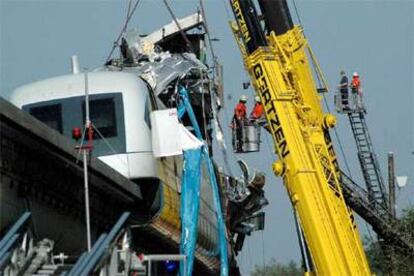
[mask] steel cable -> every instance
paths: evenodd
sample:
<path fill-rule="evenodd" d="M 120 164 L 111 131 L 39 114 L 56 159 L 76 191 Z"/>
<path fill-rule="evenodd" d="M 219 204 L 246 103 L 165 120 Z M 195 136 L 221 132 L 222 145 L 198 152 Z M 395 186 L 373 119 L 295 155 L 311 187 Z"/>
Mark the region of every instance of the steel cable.
<path fill-rule="evenodd" d="M 127 17 L 125 23 L 118 36 L 114 42 L 113 46 L 107 58 L 105 63 L 107 63 L 110 59 L 113 53 L 118 45 L 119 41 L 120 40 L 122 35 L 125 31 L 128 25 L 128 24 L 136 10 L 137 7 L 141 0 L 137 0 L 132 10 L 130 9 L 131 1 L 129 4 Z"/>

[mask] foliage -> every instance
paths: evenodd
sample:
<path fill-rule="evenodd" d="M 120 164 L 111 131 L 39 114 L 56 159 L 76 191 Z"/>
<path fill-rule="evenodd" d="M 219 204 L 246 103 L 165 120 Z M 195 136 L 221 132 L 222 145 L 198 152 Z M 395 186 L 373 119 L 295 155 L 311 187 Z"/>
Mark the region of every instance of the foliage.
<path fill-rule="evenodd" d="M 414 254 L 411 254 L 402 248 L 391 246 L 383 246 L 387 245 L 384 241 L 370 240 L 367 237 L 364 242 L 367 256 L 369 261 L 372 272 L 379 276 L 384 275 L 388 275 L 409 276 L 414 275 Z M 268 263 L 264 267 L 260 265 L 255 265 L 254 269 L 251 274 L 253 276 L 295 276 L 303 275 L 302 268 L 292 261 L 287 264 L 282 264 L 273 259 Z M 406 238 L 410 240 L 414 243 L 414 208 L 404 211 L 399 223 L 395 227 L 399 229 L 404 234 Z M 392 268 L 392 273 L 389 269 Z M 388 256 L 394 256 L 391 258 Z"/>
<path fill-rule="evenodd" d="M 270 262 L 264 266 L 265 267 L 259 265 L 255 265 L 253 272 L 250 274 L 253 276 L 303 276 L 303 272 L 300 266 L 297 265 L 294 261 L 290 261 L 287 265 L 285 264 L 278 263 L 273 257 Z"/>
<path fill-rule="evenodd" d="M 387 245 L 384 241 L 366 241 L 366 253 L 369 260 L 372 272 L 378 275 L 414 275 L 414 254 L 406 251 L 402 248 Z M 406 237 L 408 239 L 414 242 L 414 208 L 403 211 L 403 215 L 397 227 Z"/>

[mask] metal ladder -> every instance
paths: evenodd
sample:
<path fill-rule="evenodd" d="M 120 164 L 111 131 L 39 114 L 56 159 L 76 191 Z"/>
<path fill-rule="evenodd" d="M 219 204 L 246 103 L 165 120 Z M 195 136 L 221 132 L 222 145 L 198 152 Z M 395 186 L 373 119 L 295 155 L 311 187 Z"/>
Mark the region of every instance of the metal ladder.
<path fill-rule="evenodd" d="M 411 237 L 399 229 L 399 221 L 390 213 L 387 198 L 387 193 L 385 187 L 378 160 L 373 147 L 365 117 L 365 108 L 351 108 L 345 109 L 340 98 L 340 95 L 336 95 L 335 101 L 337 113 L 348 114 L 353 134 L 357 147 L 359 160 L 363 174 L 367 189 L 365 190 L 344 173 L 340 171 L 341 186 L 346 203 L 350 207 L 360 216 L 373 227 L 378 236 L 397 247 L 406 249 L 410 254 L 414 254 L 414 242 Z"/>
<path fill-rule="evenodd" d="M 364 114 L 363 112 L 348 112 L 350 122 L 353 134 L 357 147 L 359 160 L 368 192 L 368 200 L 373 209 L 384 210 L 379 206 L 385 207 L 388 211 L 388 205 L 384 181 L 380 169 L 379 163 L 372 144 Z"/>

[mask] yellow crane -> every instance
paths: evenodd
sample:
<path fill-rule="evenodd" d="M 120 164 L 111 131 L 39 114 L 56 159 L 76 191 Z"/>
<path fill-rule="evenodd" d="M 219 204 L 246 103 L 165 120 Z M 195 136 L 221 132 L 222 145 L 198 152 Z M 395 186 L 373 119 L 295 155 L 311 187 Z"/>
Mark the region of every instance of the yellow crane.
<path fill-rule="evenodd" d="M 294 209 L 308 249 L 311 263 L 306 272 L 321 275 L 371 275 L 370 268 L 362 244 L 352 211 L 346 206 L 340 185 L 340 177 L 338 164 L 328 129 L 335 126 L 336 120 L 334 116 L 323 112 L 320 93 L 327 92 L 327 87 L 316 61 L 300 26 L 293 25 L 286 0 L 258 0 L 258 6 L 251 0 L 229 0 L 236 20 L 231 25 L 242 54 L 245 66 L 251 78 L 252 84 L 264 107 L 268 128 L 271 134 L 279 160 L 274 163 L 272 167 L 275 174 L 282 177 Z M 325 88 L 318 90 L 313 76 L 320 78 Z M 257 13 L 256 7 L 260 7 L 261 15 Z"/>

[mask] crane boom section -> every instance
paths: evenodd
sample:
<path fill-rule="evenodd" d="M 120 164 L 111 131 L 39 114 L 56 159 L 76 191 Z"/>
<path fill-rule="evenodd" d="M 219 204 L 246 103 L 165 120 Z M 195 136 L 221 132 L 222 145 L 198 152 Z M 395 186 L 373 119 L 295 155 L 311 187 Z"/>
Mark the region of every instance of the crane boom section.
<path fill-rule="evenodd" d="M 335 116 L 328 114 L 324 114 L 321 105 L 306 52 L 307 43 L 300 28 L 296 26 L 277 36 L 273 31 L 262 40 L 264 34 L 257 36 L 260 24 L 251 0 L 230 0 L 236 19 L 238 28 L 233 24 L 247 71 L 251 77 L 253 85 L 264 106 L 265 114 L 279 160 L 272 165 L 276 175 L 282 176 L 293 206 L 297 212 L 310 253 L 316 274 L 325 275 L 370 275 L 369 267 L 352 213 L 345 203 L 340 186 L 337 161 L 327 128 L 335 126 Z"/>

